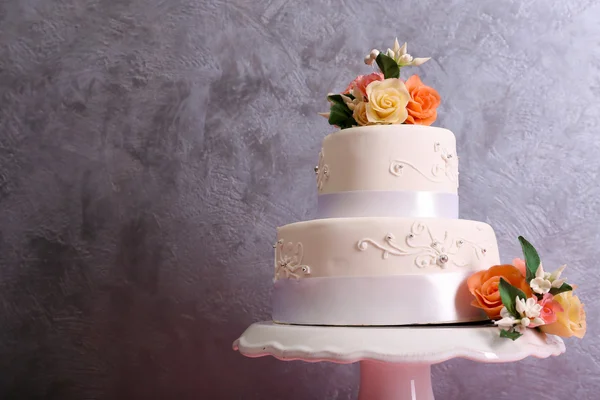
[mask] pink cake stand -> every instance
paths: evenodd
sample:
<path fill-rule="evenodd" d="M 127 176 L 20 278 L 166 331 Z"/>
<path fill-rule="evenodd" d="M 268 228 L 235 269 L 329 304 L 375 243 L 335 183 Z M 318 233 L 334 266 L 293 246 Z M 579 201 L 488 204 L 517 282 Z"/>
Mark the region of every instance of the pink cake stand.
<path fill-rule="evenodd" d="M 480 362 L 493 363 L 514 362 L 530 356 L 541 358 L 560 355 L 565 352 L 564 342 L 559 337 L 543 334 L 530 330 L 516 341 L 500 338 L 497 327 L 334 327 L 283 325 L 270 322 L 261 322 L 251 325 L 233 344 L 233 349 L 248 357 L 272 356 L 283 361 L 300 360 L 308 362 L 360 363 L 360 379 L 359 400 L 434 400 L 431 382 L 431 365 L 458 357 Z"/>

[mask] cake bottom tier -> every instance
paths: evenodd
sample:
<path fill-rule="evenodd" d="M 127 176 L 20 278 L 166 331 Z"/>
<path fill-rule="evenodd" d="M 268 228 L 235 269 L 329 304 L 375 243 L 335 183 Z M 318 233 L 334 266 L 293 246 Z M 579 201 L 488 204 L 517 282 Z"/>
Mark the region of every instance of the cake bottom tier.
<path fill-rule="evenodd" d="M 465 283 L 470 272 L 458 272 L 423 275 L 382 276 L 360 277 L 333 277 L 292 280 L 288 279 L 276 281 L 274 285 L 272 315 L 274 322 L 281 323 L 309 325 L 378 326 L 456 323 L 463 322 L 482 321 L 487 319 L 484 313 L 471 305 L 472 297 Z"/>
<path fill-rule="evenodd" d="M 499 264 L 500 260 L 496 238 L 492 227 L 482 222 L 457 219 L 380 217 L 354 217 L 350 218 L 329 218 L 294 223 L 278 228 L 275 251 L 273 307 L 273 320 L 280 323 L 322 325 L 403 325 L 457 323 L 484 320 L 486 315 L 471 305 L 472 297 L 466 285 L 467 278 L 474 273 Z"/>

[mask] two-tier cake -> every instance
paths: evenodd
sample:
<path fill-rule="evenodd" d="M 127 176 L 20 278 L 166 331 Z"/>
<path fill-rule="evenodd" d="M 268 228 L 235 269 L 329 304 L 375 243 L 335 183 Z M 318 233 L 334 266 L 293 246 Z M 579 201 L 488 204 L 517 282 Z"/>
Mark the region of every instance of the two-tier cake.
<path fill-rule="evenodd" d="M 526 260 L 515 259 L 514 265 L 501 265 L 494 230 L 486 223 L 458 218 L 458 159 L 454 134 L 446 129 L 430 126 L 436 119 L 440 96 L 416 75 L 400 80 L 400 68 L 420 65 L 429 59 L 412 57 L 396 42 L 393 48 L 383 52 L 374 50 L 364 59 L 368 65 L 376 63 L 380 71 L 356 78 L 342 94 L 329 94 L 330 112 L 323 114 L 331 125 L 341 128 L 324 138 L 315 171 L 318 199 L 317 218 L 283 226 L 277 229 L 272 317 L 275 322 L 287 324 L 372 326 L 442 324 L 495 320 L 503 327 L 502 336 L 516 339 L 524 328 L 546 326 L 555 332 L 558 316 L 567 312 L 559 304 L 573 288 L 559 278 L 561 270 L 551 275 L 544 272 L 535 249 L 520 236 Z"/>
<path fill-rule="evenodd" d="M 494 230 L 486 223 L 458 219 L 458 161 L 453 133 L 446 129 L 414 125 L 374 125 L 350 128 L 330 134 L 324 139 L 317 169 L 318 219 L 286 225 L 278 229 L 275 251 L 275 283 L 273 301 L 273 318 L 276 322 L 319 325 L 399 325 L 464 322 L 488 319 L 484 313 L 470 305 L 470 294 L 465 282 L 472 273 L 500 263 Z"/>

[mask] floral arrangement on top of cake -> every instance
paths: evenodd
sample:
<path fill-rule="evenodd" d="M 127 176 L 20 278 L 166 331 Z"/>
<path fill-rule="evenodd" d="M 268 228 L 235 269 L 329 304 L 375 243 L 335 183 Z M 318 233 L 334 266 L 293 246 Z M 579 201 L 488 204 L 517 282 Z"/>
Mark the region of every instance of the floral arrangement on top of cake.
<path fill-rule="evenodd" d="M 513 265 L 496 265 L 485 271 L 480 271 L 471 276 L 467 282 L 470 291 L 475 298 L 472 303 L 473 306 L 483 309 L 488 316 L 500 329 L 500 336 L 514 340 L 520 337 L 528 327 L 547 333 L 563 337 L 572 337 L 583 338 L 586 332 L 586 316 L 583 305 L 577 296 L 573 295 L 573 286 L 569 285 L 561 275 L 565 268 L 565 264 L 552 273 L 545 272 L 536 249 L 520 235 L 519 237 L 525 260 L 517 258 L 513 261 Z"/>
<path fill-rule="evenodd" d="M 381 124 L 407 124 L 430 125 L 437 119 L 437 108 L 440 103 L 440 97 L 436 90 L 425 85 L 418 75 L 412 75 L 405 82 L 400 77 L 400 70 L 405 67 L 422 65 L 431 58 L 413 58 L 407 51 L 407 44 L 400 46 L 396 38 L 393 48 L 384 52 L 374 49 L 363 59 L 368 66 L 376 63 L 380 71 L 365 75 L 361 75 L 354 79 L 342 94 L 330 94 L 326 97 L 331 104 L 329 113 L 318 113 L 327 118 L 330 124 L 342 129 L 358 126 Z"/>

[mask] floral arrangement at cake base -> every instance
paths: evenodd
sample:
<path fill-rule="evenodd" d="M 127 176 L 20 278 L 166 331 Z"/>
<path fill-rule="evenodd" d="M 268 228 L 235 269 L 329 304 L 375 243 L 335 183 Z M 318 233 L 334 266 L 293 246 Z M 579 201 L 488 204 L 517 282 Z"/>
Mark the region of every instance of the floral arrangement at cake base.
<path fill-rule="evenodd" d="M 583 338 L 586 332 L 586 316 L 583 305 L 577 296 L 573 294 L 574 287 L 561 278 L 565 265 L 550 273 L 545 271 L 537 251 L 527 240 L 520 236 L 519 238 L 525 259 L 516 258 L 511 265 L 497 265 L 472 275 L 467 282 L 469 289 L 474 298 L 472 305 L 484 310 L 500 329 L 500 336 L 514 340 L 520 337 L 526 329 L 533 329 L 563 337 L 572 337 Z"/>
<path fill-rule="evenodd" d="M 436 90 L 424 84 L 418 75 L 412 75 L 404 82 L 400 77 L 401 68 L 412 66 L 420 66 L 431 58 L 413 58 L 407 51 L 407 44 L 400 46 L 396 38 L 393 48 L 384 52 L 374 49 L 365 58 L 365 64 L 370 65 L 376 64 L 380 71 L 356 77 L 341 94 L 330 94 L 326 97 L 330 103 L 330 111 L 320 114 L 328 119 L 330 124 L 342 129 L 358 126 L 390 124 L 409 124 L 430 125 L 437 119 L 437 108 L 441 102 L 440 97 Z"/>

